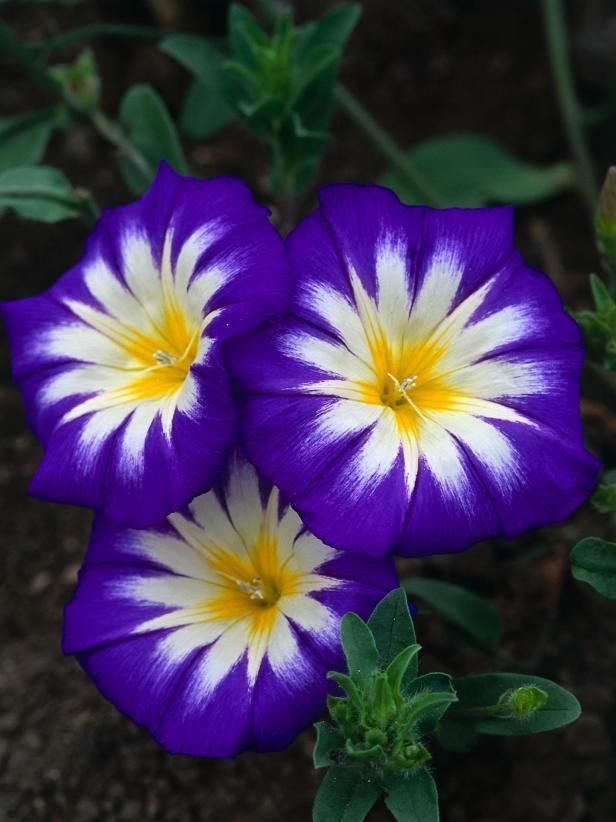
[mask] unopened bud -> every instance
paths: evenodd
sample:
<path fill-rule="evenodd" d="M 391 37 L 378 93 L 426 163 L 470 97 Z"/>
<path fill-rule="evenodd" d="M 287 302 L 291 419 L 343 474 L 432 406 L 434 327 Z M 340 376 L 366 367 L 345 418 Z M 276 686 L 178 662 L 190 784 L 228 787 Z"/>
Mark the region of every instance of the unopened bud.
<path fill-rule="evenodd" d="M 548 696 L 547 692 L 533 685 L 526 685 L 503 693 L 498 702 L 501 707 L 501 716 L 508 716 L 520 718 L 528 716 L 544 707 L 548 700 Z"/>
<path fill-rule="evenodd" d="M 616 166 L 611 166 L 608 170 L 600 193 L 597 214 L 597 231 L 616 234 Z"/>

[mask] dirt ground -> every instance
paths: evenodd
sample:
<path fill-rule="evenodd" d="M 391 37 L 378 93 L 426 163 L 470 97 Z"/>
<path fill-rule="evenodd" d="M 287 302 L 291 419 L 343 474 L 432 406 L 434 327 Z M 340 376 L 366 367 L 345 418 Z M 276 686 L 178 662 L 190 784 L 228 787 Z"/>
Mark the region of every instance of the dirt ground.
<path fill-rule="evenodd" d="M 0 819 L 94 822 L 101 820 L 208 820 L 274 822 L 309 819 L 312 799 L 321 776 L 311 769 L 312 732 L 308 730 L 286 751 L 273 755 L 244 754 L 231 762 L 168 756 L 143 732 L 106 703 L 72 659 L 64 659 L 59 648 L 63 606 L 69 599 L 88 538 L 90 515 L 86 510 L 47 504 L 25 495 L 41 451 L 25 424 L 18 392 L 11 386 L 6 339 L 0 338 L 0 648 Z M 584 717 L 564 731 L 523 739 L 484 738 L 471 755 L 449 755 L 432 744 L 443 822 L 612 822 L 616 819 L 616 606 L 570 578 L 567 551 L 582 535 L 608 536 L 608 520 L 586 505 L 570 522 L 507 544 L 487 543 L 461 556 L 404 562 L 403 573 L 422 573 L 464 584 L 498 605 L 506 625 L 506 651 L 524 662 L 535 656 L 534 671 L 571 689 L 583 703 Z M 369 0 L 344 60 L 342 78 L 403 146 L 455 129 L 487 132 L 527 160 L 548 163 L 564 158 L 566 148 L 550 82 L 536 2 L 408 0 Z M 587 305 L 587 275 L 599 266 L 581 200 L 571 192 L 518 213 L 518 242 L 529 263 L 548 270 L 570 306 Z M 23 221 L 9 215 L 0 220 L 0 300 L 40 293 L 77 259 L 87 234 L 85 228 L 73 221 L 51 226 Z M 126 86 L 138 81 L 154 84 L 176 114 L 189 76 L 145 41 L 105 39 L 94 44 L 104 83 L 104 105 L 113 113 Z M 54 135 L 47 160 L 64 169 L 74 183 L 89 187 L 100 204 L 113 205 L 130 200 L 116 172 L 112 152 L 86 125 L 76 124 L 69 133 Z M 599 100 L 601 80 L 612 70 L 609 21 L 616 27 L 616 8 L 606 1 L 570 3 L 581 92 L 588 104 Z M 70 8 L 3 3 L 1 14 L 31 40 L 100 19 L 152 23 L 137 3 L 82 3 Z M 264 149 L 235 124 L 206 145 L 185 144 L 196 174 L 232 173 L 245 177 L 260 197 L 266 197 Z M 336 115 L 320 181 L 372 181 L 384 170 L 382 159 L 341 113 Z M 458 675 L 491 669 L 493 661 L 466 646 L 432 617 L 418 620 L 423 671 L 443 669 Z M 585 377 L 583 408 L 589 445 L 609 467 L 614 465 L 615 412 L 604 387 Z M 0 63 L 0 116 L 42 105 L 46 99 L 12 67 Z M 220 19 L 203 2 L 179 14 L 178 25 L 191 32 L 220 33 Z M 614 160 L 614 116 L 592 132 L 593 152 L 599 174 Z M 302 19 L 334 5 L 333 0 L 305 0 L 296 4 Z M 535 560 L 521 561 L 529 551 L 545 549 Z M 370 819 L 387 820 L 385 809 L 378 807 Z M 309 194 L 300 206 L 307 211 L 313 203 Z"/>

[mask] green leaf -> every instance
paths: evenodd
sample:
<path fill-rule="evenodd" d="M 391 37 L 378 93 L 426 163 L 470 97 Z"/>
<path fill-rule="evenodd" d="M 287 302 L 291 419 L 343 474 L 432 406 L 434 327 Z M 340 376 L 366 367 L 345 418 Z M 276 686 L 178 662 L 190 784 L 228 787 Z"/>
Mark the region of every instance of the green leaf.
<path fill-rule="evenodd" d="M 614 302 L 602 280 L 596 275 L 596 274 L 592 273 L 590 275 L 590 284 L 591 290 L 597 311 L 602 312 L 608 311 L 614 306 Z"/>
<path fill-rule="evenodd" d="M 341 731 L 326 722 L 320 722 L 315 724 L 315 728 L 317 736 L 313 753 L 313 764 L 316 769 L 325 767 L 329 767 L 333 765 L 332 755 L 335 751 L 343 749 L 345 745 L 345 738 Z"/>
<path fill-rule="evenodd" d="M 21 216 L 28 218 L 50 223 L 77 216 L 80 210 L 69 181 L 58 169 L 42 166 L 23 166 L 10 169 L 0 173 L 0 212 L 6 208 L 12 209 Z"/>
<path fill-rule="evenodd" d="M 616 599 L 616 544 L 596 537 L 588 537 L 576 544 L 571 553 L 572 573 L 576 579 L 587 583 L 604 596 L 610 599 Z"/>
<path fill-rule="evenodd" d="M 387 677 L 392 691 L 395 695 L 399 693 L 404 678 L 412 661 L 418 654 L 422 647 L 417 644 L 413 644 L 400 652 L 396 657 L 389 665 L 386 670 Z"/>
<path fill-rule="evenodd" d="M 326 132 L 334 107 L 334 93 L 341 53 L 361 13 L 360 4 L 347 4 L 335 8 L 319 20 L 301 27 L 297 34 L 294 59 L 297 67 L 297 81 L 294 88 L 296 113 L 307 130 L 313 132 Z M 295 190 L 301 192 L 307 188 L 314 177 L 323 146 L 315 144 L 312 156 L 304 156 L 295 168 Z"/>
<path fill-rule="evenodd" d="M 209 84 L 195 82 L 190 86 L 183 102 L 179 120 L 182 131 L 190 138 L 196 140 L 206 140 L 215 134 L 235 119 L 236 114 L 221 94 Z"/>
<path fill-rule="evenodd" d="M 38 164 L 42 158 L 53 130 L 66 125 L 67 115 L 62 109 L 55 107 L 47 107 L 16 116 L 0 118 L 0 172 L 10 168 L 21 166 L 32 166 Z"/>
<path fill-rule="evenodd" d="M 160 43 L 161 50 L 175 59 L 195 76 L 196 82 L 191 85 L 183 102 L 180 123 L 183 131 L 193 139 L 207 139 L 235 118 L 235 112 L 229 100 L 231 86 L 223 57 L 207 38 L 192 35 L 174 34 L 166 37 Z"/>
<path fill-rule="evenodd" d="M 361 695 L 355 682 L 349 675 L 338 672 L 331 671 L 327 673 L 327 678 L 336 682 L 342 690 L 344 690 L 351 702 L 358 708 L 361 706 L 362 702 Z M 332 699 L 336 699 L 334 696 Z"/>
<path fill-rule="evenodd" d="M 143 154 L 148 163 L 148 169 L 139 169 L 126 158 L 120 158 L 119 162 L 121 171 L 128 186 L 136 194 L 142 193 L 150 184 L 161 161 L 166 161 L 178 172 L 187 173 L 188 169 L 174 125 L 164 103 L 154 89 L 146 85 L 135 85 L 128 89 L 120 105 L 120 120 L 131 140 Z"/>
<path fill-rule="evenodd" d="M 502 638 L 502 622 L 499 614 L 490 604 L 480 597 L 459 586 L 435 580 L 417 577 L 402 581 L 403 588 L 409 593 L 419 597 L 429 604 L 437 614 L 464 631 L 478 645 L 492 652 L 498 648 Z"/>
<path fill-rule="evenodd" d="M 457 693 L 447 690 L 442 692 L 429 690 L 424 692 L 417 692 L 409 706 L 408 719 L 408 728 L 412 727 L 421 720 L 438 712 L 444 714 L 452 704 L 458 701 Z"/>
<path fill-rule="evenodd" d="M 335 766 L 328 769 L 316 795 L 312 816 L 313 822 L 362 822 L 381 794 L 381 786 L 374 780 L 369 780 L 364 778 L 359 770 Z"/>
<path fill-rule="evenodd" d="M 433 184 L 450 206 L 470 207 L 481 206 L 491 203 L 527 204 L 539 201 L 574 185 L 574 175 L 569 163 L 559 163 L 547 166 L 537 166 L 515 158 L 494 140 L 478 134 L 468 133 L 454 133 L 425 141 L 407 152 L 407 157 L 414 167 Z M 382 177 L 383 184 L 394 189 L 403 201 L 412 204 L 420 203 L 421 199 L 397 173 L 394 168 Z"/>
<path fill-rule="evenodd" d="M 451 676 L 444 673 L 434 672 L 415 678 L 404 690 L 405 699 L 410 700 L 417 694 L 428 693 L 442 693 L 447 692 L 455 697 L 456 695 Z M 422 717 L 417 728 L 422 736 L 433 731 L 454 700 L 449 702 L 443 701 L 440 705 L 436 705 L 433 710 Z"/>
<path fill-rule="evenodd" d="M 387 794 L 385 801 L 386 806 L 398 822 L 439 822 L 439 809 L 437 789 L 434 780 L 429 772 L 424 768 L 407 776 L 399 775 L 389 777 L 385 783 Z"/>
<path fill-rule="evenodd" d="M 573 722 L 578 718 L 581 712 L 580 704 L 573 694 L 550 680 L 531 675 L 511 673 L 492 673 L 453 679 L 453 683 L 459 699 L 459 703 L 447 713 L 441 723 L 448 724 L 450 720 L 465 725 L 475 733 L 514 736 L 528 735 L 556 729 Z M 527 686 L 532 686 L 547 692 L 547 702 L 525 717 L 517 717 L 507 714 L 500 716 L 481 716 L 485 709 L 496 708 L 503 694 Z"/>
<path fill-rule="evenodd" d="M 269 41 L 267 36 L 254 17 L 243 5 L 234 3 L 230 6 L 228 18 L 229 41 L 234 55 L 239 62 L 250 68 L 257 68 L 256 52 L 258 47 L 266 47 Z"/>
<path fill-rule="evenodd" d="M 412 645 L 416 644 L 416 636 L 409 608 L 406 594 L 402 588 L 398 588 L 390 593 L 379 602 L 368 621 L 368 625 L 373 635 L 379 655 L 378 664 L 381 669 L 387 668 L 400 652 Z M 404 681 L 411 681 L 417 674 L 418 664 L 416 655 L 410 662 Z"/>
<path fill-rule="evenodd" d="M 603 483 L 598 486 L 591 499 L 592 503 L 596 509 L 605 514 L 616 512 L 616 483 L 611 483 L 609 484 Z"/>
<path fill-rule="evenodd" d="M 361 688 L 365 687 L 371 674 L 375 671 L 377 666 L 378 654 L 374 638 L 370 629 L 355 613 L 348 613 L 343 618 L 341 625 L 341 638 L 350 676 Z"/>

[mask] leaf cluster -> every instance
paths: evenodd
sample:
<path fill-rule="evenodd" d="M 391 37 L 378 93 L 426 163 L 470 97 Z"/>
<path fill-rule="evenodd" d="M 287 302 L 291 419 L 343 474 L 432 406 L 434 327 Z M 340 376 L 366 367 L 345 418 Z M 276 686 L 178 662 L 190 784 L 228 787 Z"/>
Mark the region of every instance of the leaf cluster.
<path fill-rule="evenodd" d="M 590 284 L 594 302 L 594 309 L 575 312 L 574 316 L 583 334 L 587 356 L 602 367 L 612 372 L 616 372 L 616 304 L 602 280 L 596 274 L 590 274 Z"/>
<path fill-rule="evenodd" d="M 183 104 L 181 123 L 188 135 L 200 140 L 210 136 L 235 118 L 239 118 L 255 133 L 266 139 L 272 147 L 274 190 L 304 191 L 312 179 L 316 165 L 329 136 L 326 131 L 333 108 L 335 82 L 343 48 L 360 15 L 359 5 L 340 5 L 320 19 L 300 26 L 294 25 L 291 9 L 282 10 L 277 14 L 272 33 L 268 33 L 244 5 L 233 4 L 229 10 L 227 52 L 223 53 L 206 38 L 186 35 L 172 35 L 163 39 L 160 47 L 193 73 L 195 80 Z"/>
<path fill-rule="evenodd" d="M 365 624 L 356 614 L 347 614 L 342 621 L 341 636 L 348 671 L 328 674 L 345 695 L 329 696 L 328 707 L 332 723 L 321 722 L 316 725 L 317 739 L 313 756 L 315 767 L 328 769 L 319 789 L 313 811 L 313 822 L 361 822 L 382 794 L 388 809 L 399 822 L 436 822 L 440 818 L 435 780 L 426 766 L 432 757 L 425 740 L 432 732 L 446 749 L 463 752 L 469 750 L 478 734 L 521 736 L 551 730 L 575 721 L 581 712 L 577 699 L 566 690 L 544 678 L 513 673 L 492 673 L 453 679 L 447 673 L 418 674 L 418 646 L 405 592 L 400 588 L 383 599 Z M 461 594 L 454 588 L 453 604 L 448 611 L 455 613 Z M 443 599 L 451 593 L 445 585 L 439 592 Z"/>

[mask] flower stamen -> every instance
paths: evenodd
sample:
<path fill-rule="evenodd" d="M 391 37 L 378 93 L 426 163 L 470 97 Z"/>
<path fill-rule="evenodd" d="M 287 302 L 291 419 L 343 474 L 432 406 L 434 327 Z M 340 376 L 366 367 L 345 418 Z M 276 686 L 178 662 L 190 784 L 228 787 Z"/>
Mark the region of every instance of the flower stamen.
<path fill-rule="evenodd" d="M 405 400 L 422 419 L 426 419 L 423 414 L 411 398 L 407 392 L 416 387 L 417 381 L 417 376 L 415 375 L 407 377 L 401 381 L 396 378 L 391 372 L 387 372 L 387 376 L 393 381 L 395 391 Z"/>
<path fill-rule="evenodd" d="M 159 365 L 168 366 L 173 366 L 177 360 L 177 356 L 165 351 L 157 350 L 154 354 L 154 359 Z"/>

